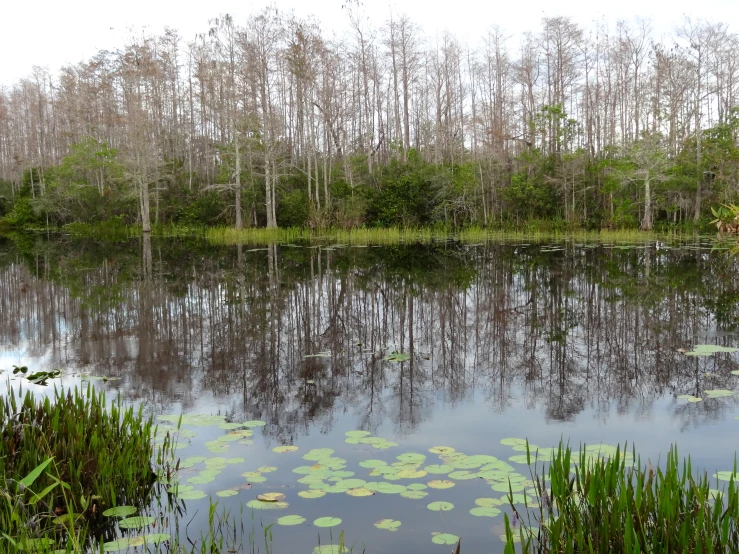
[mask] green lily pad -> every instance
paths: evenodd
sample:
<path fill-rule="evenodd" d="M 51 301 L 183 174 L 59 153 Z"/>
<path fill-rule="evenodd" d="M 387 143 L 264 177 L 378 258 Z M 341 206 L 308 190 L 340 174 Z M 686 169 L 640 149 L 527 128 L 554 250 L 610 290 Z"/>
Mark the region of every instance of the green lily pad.
<path fill-rule="evenodd" d="M 455 486 L 454 482 L 446 480 L 432 480 L 427 483 L 430 488 L 439 489 L 447 489 Z"/>
<path fill-rule="evenodd" d="M 342 523 L 342 519 L 335 517 L 323 517 L 316 519 L 313 523 L 316 527 L 327 528 L 336 526 Z"/>
<path fill-rule="evenodd" d="M 332 545 L 322 545 L 314 547 L 312 554 L 344 554 L 348 551 L 346 547 L 342 545 L 330 544 Z"/>
<path fill-rule="evenodd" d="M 472 472 L 464 470 L 456 471 L 449 474 L 448 477 L 455 480 L 467 480 L 476 479 L 479 474 L 475 472 Z"/>
<path fill-rule="evenodd" d="M 232 422 L 219 423 L 218 428 L 226 430 L 230 430 L 237 429 L 244 427 L 244 425 L 240 423 Z"/>
<path fill-rule="evenodd" d="M 349 431 L 345 433 L 345 436 L 352 438 L 360 438 L 372 435 L 369 431 L 355 430 L 353 431 Z"/>
<path fill-rule="evenodd" d="M 326 491 L 322 490 L 309 490 L 303 491 L 298 492 L 298 496 L 308 499 L 313 499 L 322 497 L 326 495 Z"/>
<path fill-rule="evenodd" d="M 244 427 L 251 428 L 261 427 L 266 425 L 266 422 L 259 420 L 248 420 L 250 421 L 246 421 L 242 424 Z"/>
<path fill-rule="evenodd" d="M 234 496 L 238 494 L 238 491 L 233 489 L 225 489 L 227 490 L 217 491 L 216 496 L 224 498 Z"/>
<path fill-rule="evenodd" d="M 385 357 L 385 361 L 396 362 L 404 362 L 410 360 L 410 355 L 405 353 L 401 353 L 394 350 L 392 353 Z"/>
<path fill-rule="evenodd" d="M 505 438 L 500 441 L 501 444 L 508 446 L 525 445 L 527 441 L 525 440 L 527 439 L 513 438 Z"/>
<path fill-rule="evenodd" d="M 147 526 L 152 524 L 156 520 L 150 516 L 138 516 L 120 520 L 118 523 L 119 528 L 126 529 L 140 529 Z"/>
<path fill-rule="evenodd" d="M 327 458 L 330 458 L 334 452 L 334 450 L 329 448 L 322 448 L 318 449 L 313 449 L 311 450 L 303 456 L 303 459 L 311 461 L 320 461 Z"/>
<path fill-rule="evenodd" d="M 428 486 L 422 483 L 414 483 L 407 485 L 407 489 L 410 490 L 421 491 L 425 490 L 429 487 Z"/>
<path fill-rule="evenodd" d="M 496 507 L 505 505 L 507 503 L 503 499 L 495 498 L 479 498 L 475 500 L 475 504 L 480 507 Z"/>
<path fill-rule="evenodd" d="M 452 465 L 442 464 L 440 465 L 430 465 L 423 468 L 430 474 L 447 474 L 455 470 Z"/>
<path fill-rule="evenodd" d="M 119 506 L 108 509 L 103 512 L 103 516 L 108 517 L 125 517 L 133 514 L 136 512 L 136 508 L 132 506 Z"/>
<path fill-rule="evenodd" d="M 704 393 L 710 398 L 716 398 L 733 396 L 734 392 L 729 390 L 721 389 L 716 389 L 714 390 L 705 390 Z"/>
<path fill-rule="evenodd" d="M 514 492 L 521 492 L 526 488 L 522 484 L 516 483 L 508 483 L 502 482 L 500 483 L 496 483 L 491 486 L 492 490 L 498 492 L 510 492 L 511 489 L 513 493 Z"/>
<path fill-rule="evenodd" d="M 142 537 L 146 544 L 159 544 L 163 542 L 171 539 L 171 535 L 167 533 L 154 533 L 152 534 L 147 534 Z"/>
<path fill-rule="evenodd" d="M 714 474 L 713 473 L 713 477 L 719 480 L 725 481 L 729 481 L 733 479 L 735 482 L 739 482 L 739 474 L 737 474 L 732 471 L 721 471 Z"/>
<path fill-rule="evenodd" d="M 262 466 L 256 469 L 260 473 L 268 473 L 273 472 L 277 470 L 277 468 L 273 466 Z"/>
<path fill-rule="evenodd" d="M 431 448 L 430 447 L 429 452 L 436 454 L 450 454 L 456 452 L 454 448 L 446 446 L 435 446 Z"/>
<path fill-rule="evenodd" d="M 384 467 L 388 465 L 387 462 L 380 460 L 371 459 L 362 461 L 357 464 L 361 467 L 371 469 L 375 469 L 380 467 Z"/>
<path fill-rule="evenodd" d="M 377 492 L 385 494 L 398 494 L 408 489 L 402 485 L 384 482 L 380 482 L 376 483 L 372 482 L 364 485 L 367 489 Z"/>
<path fill-rule="evenodd" d="M 214 481 L 216 476 L 211 473 L 202 473 L 187 479 L 187 482 L 196 485 L 208 484 Z"/>
<path fill-rule="evenodd" d="M 364 497 L 371 496 L 375 494 L 375 492 L 363 487 L 356 488 L 350 489 L 346 491 L 346 494 L 356 497 Z"/>
<path fill-rule="evenodd" d="M 307 520 L 303 517 L 298 515 L 286 515 L 288 516 L 283 516 L 277 519 L 277 524 L 284 526 L 292 526 L 299 525 L 305 522 Z"/>
<path fill-rule="evenodd" d="M 459 543 L 459 537 L 455 535 L 446 533 L 432 533 L 432 542 L 436 544 L 443 545 L 453 545 Z"/>
<path fill-rule="evenodd" d="M 299 448 L 296 446 L 291 446 L 288 445 L 284 446 L 279 446 L 272 449 L 274 452 L 279 453 L 285 453 L 297 451 Z"/>
<path fill-rule="evenodd" d="M 437 501 L 429 504 L 427 506 L 428 509 L 434 511 L 450 511 L 455 507 L 452 503 L 441 501 Z"/>
<path fill-rule="evenodd" d="M 495 507 L 477 507 L 470 510 L 470 514 L 474 516 L 481 517 L 494 517 L 498 516 L 501 512 L 501 510 Z"/>
<path fill-rule="evenodd" d="M 144 545 L 144 537 L 136 536 L 138 537 L 126 537 L 111 541 L 103 544 L 103 552 L 114 552 Z"/>
<path fill-rule="evenodd" d="M 424 462 L 426 458 L 426 456 L 422 454 L 418 453 L 406 453 L 399 455 L 396 459 L 403 462 L 415 463 L 420 464 Z"/>
<path fill-rule="evenodd" d="M 426 491 L 412 490 L 407 490 L 400 493 L 400 496 L 410 499 L 422 499 L 429 495 Z"/>
<path fill-rule="evenodd" d="M 387 519 L 383 519 L 373 523 L 376 528 L 393 532 L 398 530 L 402 524 L 400 520 Z"/>
<path fill-rule="evenodd" d="M 253 509 L 262 510 L 270 510 L 285 509 L 290 505 L 286 502 L 263 502 L 259 500 L 255 499 L 246 503 L 246 506 Z"/>

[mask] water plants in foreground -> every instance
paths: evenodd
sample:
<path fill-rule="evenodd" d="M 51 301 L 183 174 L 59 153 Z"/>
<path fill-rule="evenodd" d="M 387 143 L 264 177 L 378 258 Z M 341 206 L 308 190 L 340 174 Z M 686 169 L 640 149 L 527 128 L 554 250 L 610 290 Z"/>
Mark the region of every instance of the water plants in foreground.
<path fill-rule="evenodd" d="M 130 513 L 146 503 L 156 478 L 152 463 L 155 427 L 151 418 L 145 418 L 141 409 L 125 408 L 120 397 L 111 402 L 89 384 L 86 388 L 70 390 L 54 390 L 53 396 L 38 398 L 29 392 L 10 390 L 7 396 L 0 396 L 0 528 L 3 532 L 0 540 L 13 544 L 57 542 L 66 538 L 84 536 L 84 529 L 104 522 L 109 517 Z M 167 436 L 157 452 L 160 463 L 170 452 L 169 440 Z M 142 521 L 135 518 L 129 521 L 129 528 Z M 110 508 L 118 508 L 120 513 L 106 512 Z"/>
<path fill-rule="evenodd" d="M 654 554 L 678 552 L 722 553 L 739 551 L 739 491 L 735 483 L 736 466 L 733 472 L 727 472 L 728 484 L 722 491 L 713 488 L 707 472 L 694 472 L 690 458 L 680 461 L 676 446 L 670 450 L 664 467 L 653 467 L 649 460 L 645 465 L 635 454 L 617 448 L 615 454 L 604 458 L 592 456 L 585 448 L 576 453 L 561 444 L 552 456 L 551 462 L 537 469 L 535 456 L 527 449 L 534 485 L 539 502 L 533 513 L 511 504 L 512 518 L 505 514 L 506 553 L 576 553 L 580 552 L 621 553 L 649 552 Z"/>

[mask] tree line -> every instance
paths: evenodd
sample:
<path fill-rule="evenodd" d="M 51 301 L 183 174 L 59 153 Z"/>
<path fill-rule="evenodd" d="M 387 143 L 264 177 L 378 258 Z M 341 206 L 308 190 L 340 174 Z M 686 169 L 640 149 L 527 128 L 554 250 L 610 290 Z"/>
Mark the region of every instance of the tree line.
<path fill-rule="evenodd" d="M 647 20 L 597 22 L 585 29 L 568 17 L 545 17 L 538 32 L 512 38 L 495 25 L 473 46 L 448 33 L 428 35 L 407 15 L 390 15 L 382 26 L 372 25 L 360 6 L 346 5 L 349 29 L 338 37 L 313 19 L 302 19 L 270 7 L 239 23 L 227 15 L 211 20 L 193 40 L 184 40 L 175 30 L 131 36 L 119 51 L 101 51 L 88 60 L 53 73 L 40 68 L 0 93 L 0 212 L 7 224 L 57 226 L 75 222 L 123 221 L 150 230 L 154 224 L 341 227 L 394 225 L 495 226 L 540 219 L 591 228 L 703 223 L 711 205 L 733 201 L 739 190 L 739 108 L 739 37 L 723 23 L 685 18 L 670 37 L 657 40 Z"/>

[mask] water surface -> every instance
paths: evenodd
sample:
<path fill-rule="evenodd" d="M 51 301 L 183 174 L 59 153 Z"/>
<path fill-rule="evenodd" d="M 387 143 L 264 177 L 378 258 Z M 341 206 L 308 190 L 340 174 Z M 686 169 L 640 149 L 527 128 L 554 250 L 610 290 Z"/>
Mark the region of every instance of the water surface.
<path fill-rule="evenodd" d="M 194 486 L 236 513 L 243 508 L 245 525 L 258 529 L 289 513 L 306 517 L 304 525 L 272 528 L 275 553 L 308 552 L 318 543 L 336 542 L 340 530 L 356 552 L 444 552 L 450 548 L 431 543 L 433 531 L 462 536 L 465 552 L 502 551 L 503 518 L 470 516 L 476 498 L 504 496 L 482 477 L 455 480 L 439 474 L 388 482 L 405 485 L 447 478 L 456 484 L 450 489 L 426 489 L 422 500 L 381 493 L 362 498 L 334 492 L 313 500 L 296 494 L 309 488 L 292 469 L 318 463 L 301 457 L 315 448 L 332 448 L 353 476 L 372 483 L 386 481 L 358 463 L 373 458 L 391 463 L 407 452 L 427 455 L 418 469 L 445 462 L 428 449 L 442 444 L 469 455 L 494 455 L 528 478 L 528 467 L 508 458 L 522 454 L 499 442 L 506 438 L 525 438 L 542 447 L 555 446 L 560 439 L 571 444 L 634 444 L 643 458 L 658 463 L 673 444 L 711 473 L 732 468 L 739 424 L 736 397 L 707 398 L 704 390 L 739 390 L 739 353 L 685 356 L 698 343 L 739 347 L 737 262 L 725 252 L 700 241 L 654 245 L 499 243 L 469 246 L 452 242 L 388 247 L 345 247 L 341 245 L 271 245 L 261 248 L 217 247 L 194 240 L 141 240 L 124 243 L 45 241 L 0 244 L 0 369 L 9 380 L 12 365 L 64 369 L 66 386 L 105 376 L 94 385 L 119 393 L 157 417 L 185 413 L 223 416 L 221 422 L 264 421 L 245 442 L 221 442 L 227 449 L 214 453 L 206 444 L 234 430 L 184 425 L 178 455 L 245 459 L 226 466 L 212 482 Z M 207 499 L 187 501 L 168 521 L 189 522 L 188 534 L 198 536 L 208 507 Z M 266 491 L 284 492 L 289 508 L 253 514 L 244 504 Z M 380 449 L 368 444 L 347 444 L 345 432 L 362 430 L 398 445 Z M 374 528 L 373 523 L 386 517 L 403 521 L 397 533 Z M 329 530 L 312 526 L 314 518 L 339 516 L 343 523 Z M 276 467 L 257 483 L 241 475 L 264 466 Z M 450 512 L 431 512 L 426 505 L 439 500 L 455 504 Z M 199 463 L 181 473 L 182 485 L 205 466 Z M 298 451 L 278 454 L 271 449 L 283 445 L 297 445 Z M 686 394 L 705 398 L 699 403 L 676 398 Z M 408 355 L 406 361 L 387 360 L 394 352 Z M 218 498 L 216 491 L 238 490 L 229 498 Z M 17 383 L 4 379 L 0 389 Z"/>

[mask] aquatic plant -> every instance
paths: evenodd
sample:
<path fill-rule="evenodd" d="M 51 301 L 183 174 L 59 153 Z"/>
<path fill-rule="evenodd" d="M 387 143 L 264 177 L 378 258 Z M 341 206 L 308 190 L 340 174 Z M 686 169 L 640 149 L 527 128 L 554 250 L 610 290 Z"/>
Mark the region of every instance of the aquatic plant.
<path fill-rule="evenodd" d="M 154 424 L 150 418 L 145 418 L 141 409 L 125 408 L 120 397 L 111 402 L 89 384 L 86 388 L 70 390 L 54 390 L 53 396 L 38 398 L 29 392 L 10 390 L 7 396 L 0 396 L 0 496 L 5 501 L 0 504 L 0 527 L 8 539 L 20 537 L 26 541 L 30 530 L 32 536 L 40 539 L 60 526 L 77 529 L 103 519 L 106 508 L 128 505 L 141 506 L 150 494 L 155 475 L 152 467 Z M 164 444 L 157 452 L 161 462 L 170 450 L 169 437 L 165 437 Z"/>
<path fill-rule="evenodd" d="M 642 463 L 632 450 L 632 456 L 619 448 L 611 456 L 599 457 L 583 447 L 578 454 L 561 444 L 552 456 L 551 462 L 537 471 L 535 456 L 527 446 L 526 455 L 532 464 L 532 476 L 539 506 L 533 513 L 512 504 L 513 517 L 505 516 L 506 554 L 518 551 L 514 544 L 520 542 L 521 553 L 568 553 L 587 552 L 608 553 L 739 552 L 739 492 L 735 483 L 735 468 L 724 491 L 713 489 L 707 473 L 694 473 L 690 458 L 680 461 L 676 446 L 669 451 L 664 468 Z"/>

